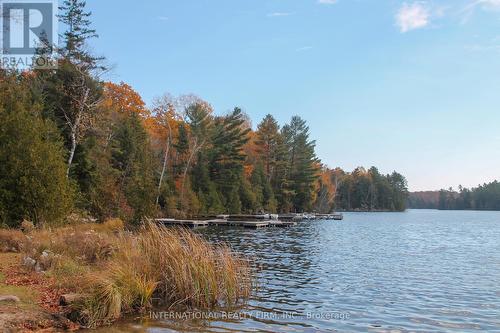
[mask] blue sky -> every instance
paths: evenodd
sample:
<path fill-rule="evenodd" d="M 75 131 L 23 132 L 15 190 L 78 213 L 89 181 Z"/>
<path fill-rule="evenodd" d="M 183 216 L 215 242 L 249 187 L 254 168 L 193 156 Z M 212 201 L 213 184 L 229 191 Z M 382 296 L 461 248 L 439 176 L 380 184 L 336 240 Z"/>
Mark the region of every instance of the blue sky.
<path fill-rule="evenodd" d="M 101 37 L 91 43 L 95 52 L 106 56 L 113 69 L 107 78 L 113 81 L 126 81 L 140 93 L 148 104 L 156 97 L 168 92 L 174 94 L 194 93 L 211 103 L 218 113 L 224 113 L 235 106 L 240 106 L 250 115 L 255 125 L 269 112 L 283 123 L 298 114 L 308 121 L 313 138 L 317 140 L 317 153 L 325 164 L 350 170 L 358 166 L 377 166 L 383 172 L 399 171 L 407 177 L 412 190 L 437 189 L 460 184 L 470 186 L 500 178 L 500 0 L 409 1 L 375 0 L 187 0 L 107 1 L 88 0 L 88 6 L 93 12 L 93 23 Z"/>

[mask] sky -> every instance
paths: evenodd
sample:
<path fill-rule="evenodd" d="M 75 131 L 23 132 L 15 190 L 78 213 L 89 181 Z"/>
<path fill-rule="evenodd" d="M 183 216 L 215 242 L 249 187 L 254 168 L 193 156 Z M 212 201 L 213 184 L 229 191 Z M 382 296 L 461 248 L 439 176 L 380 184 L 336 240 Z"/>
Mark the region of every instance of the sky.
<path fill-rule="evenodd" d="M 149 106 L 156 97 L 168 92 L 175 95 L 193 93 L 210 102 L 218 113 L 222 114 L 238 105 L 252 118 L 254 127 L 269 112 L 283 125 L 295 114 L 307 120 L 312 138 L 317 141 L 317 155 L 326 165 L 351 170 L 358 166 L 377 166 L 381 172 L 388 173 L 396 170 L 406 176 L 411 190 L 434 190 L 462 185 L 469 187 L 500 178 L 500 0 L 407 1 L 383 0 L 151 0 L 144 1 L 87 0 L 87 6 L 93 13 L 93 25 L 101 37 L 91 43 L 95 53 L 106 56 L 112 68 L 106 79 L 126 82 L 141 94 Z"/>

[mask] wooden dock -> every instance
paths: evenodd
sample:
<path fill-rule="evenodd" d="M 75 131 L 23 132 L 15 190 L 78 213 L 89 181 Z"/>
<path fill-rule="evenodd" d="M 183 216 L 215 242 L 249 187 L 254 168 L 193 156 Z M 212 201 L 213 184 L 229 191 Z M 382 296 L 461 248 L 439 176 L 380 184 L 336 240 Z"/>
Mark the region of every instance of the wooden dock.
<path fill-rule="evenodd" d="M 172 226 L 176 225 L 179 226 L 183 226 L 191 228 L 205 227 L 209 226 L 209 222 L 205 220 L 186 220 L 166 219 L 156 219 L 156 222 L 163 225 L 168 226 Z"/>
<path fill-rule="evenodd" d="M 333 220 L 343 220 L 343 214 L 339 214 L 336 213 L 332 214 L 316 214 L 315 217 L 316 219 Z"/>
<path fill-rule="evenodd" d="M 269 226 L 271 227 L 282 228 L 290 227 L 298 225 L 297 224 L 297 222 L 291 221 L 272 221 Z"/>
<path fill-rule="evenodd" d="M 195 228 L 211 226 L 218 226 L 216 227 L 225 226 L 241 227 L 246 228 L 257 229 L 269 227 L 282 228 L 291 227 L 297 225 L 297 223 L 293 221 L 265 220 L 266 219 L 250 220 L 219 219 L 203 220 L 180 220 L 174 219 L 164 218 L 162 219 L 155 219 L 156 222 L 165 226 L 182 226 L 191 228 Z"/>

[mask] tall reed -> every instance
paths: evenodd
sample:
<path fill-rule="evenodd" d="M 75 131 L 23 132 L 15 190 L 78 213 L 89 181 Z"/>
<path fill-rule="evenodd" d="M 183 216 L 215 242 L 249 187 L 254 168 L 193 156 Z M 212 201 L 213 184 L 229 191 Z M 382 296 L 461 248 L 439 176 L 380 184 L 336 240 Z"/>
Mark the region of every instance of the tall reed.
<path fill-rule="evenodd" d="M 111 259 L 107 261 L 101 273 L 90 275 L 87 279 L 86 290 L 92 290 L 81 306 L 82 320 L 87 326 L 92 327 L 117 319 L 124 313 L 143 310 L 152 307 L 152 298 L 156 299 L 159 306 L 205 309 L 213 309 L 219 307 L 231 307 L 242 303 L 248 298 L 252 290 L 252 276 L 251 267 L 248 261 L 235 255 L 227 245 L 212 245 L 187 229 L 168 229 L 148 222 L 136 235 L 122 234 L 116 236 L 117 251 Z"/>
<path fill-rule="evenodd" d="M 248 298 L 252 290 L 252 273 L 250 263 L 223 244 L 211 244 L 189 230 L 165 228 L 152 223 L 147 223 L 135 233 L 125 231 L 119 220 L 111 220 L 103 224 L 77 224 L 54 229 L 33 230 L 27 236 L 17 231 L 2 231 L 0 245 L 10 248 L 15 244 L 17 249 L 22 250 L 32 264 L 32 268 L 42 269 L 58 279 L 60 284 L 83 296 L 73 307 L 79 314 L 79 319 L 85 326 L 94 327 L 112 322 L 126 313 L 142 311 L 151 307 L 154 299 L 157 306 L 204 309 L 212 309 L 220 307 L 232 307 L 240 304 Z"/>

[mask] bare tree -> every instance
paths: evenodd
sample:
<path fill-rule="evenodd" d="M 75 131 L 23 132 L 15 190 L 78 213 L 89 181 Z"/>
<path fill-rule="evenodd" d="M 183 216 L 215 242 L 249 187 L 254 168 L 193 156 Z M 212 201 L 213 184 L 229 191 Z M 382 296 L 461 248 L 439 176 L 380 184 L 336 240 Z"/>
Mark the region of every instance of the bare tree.
<path fill-rule="evenodd" d="M 70 170 L 72 165 L 76 149 L 78 145 L 85 136 L 87 132 L 92 126 L 96 110 L 102 99 L 94 94 L 90 83 L 91 78 L 80 66 L 75 66 L 76 72 L 76 77 L 66 89 L 65 94 L 69 99 L 70 103 L 69 107 L 60 107 L 62 113 L 69 131 L 70 141 L 70 147 L 67 170 L 67 176 L 69 177 Z"/>
<path fill-rule="evenodd" d="M 173 140 L 172 137 L 172 130 L 170 120 L 175 117 L 176 113 L 173 98 L 167 94 L 160 98 L 155 101 L 156 106 L 154 107 L 155 116 L 162 119 L 161 123 L 166 125 L 168 131 L 166 144 L 164 150 L 163 162 L 158 185 L 157 190 L 156 204 L 158 207 L 162 184 L 165 174 L 167 167 L 169 156 L 170 148 Z"/>

